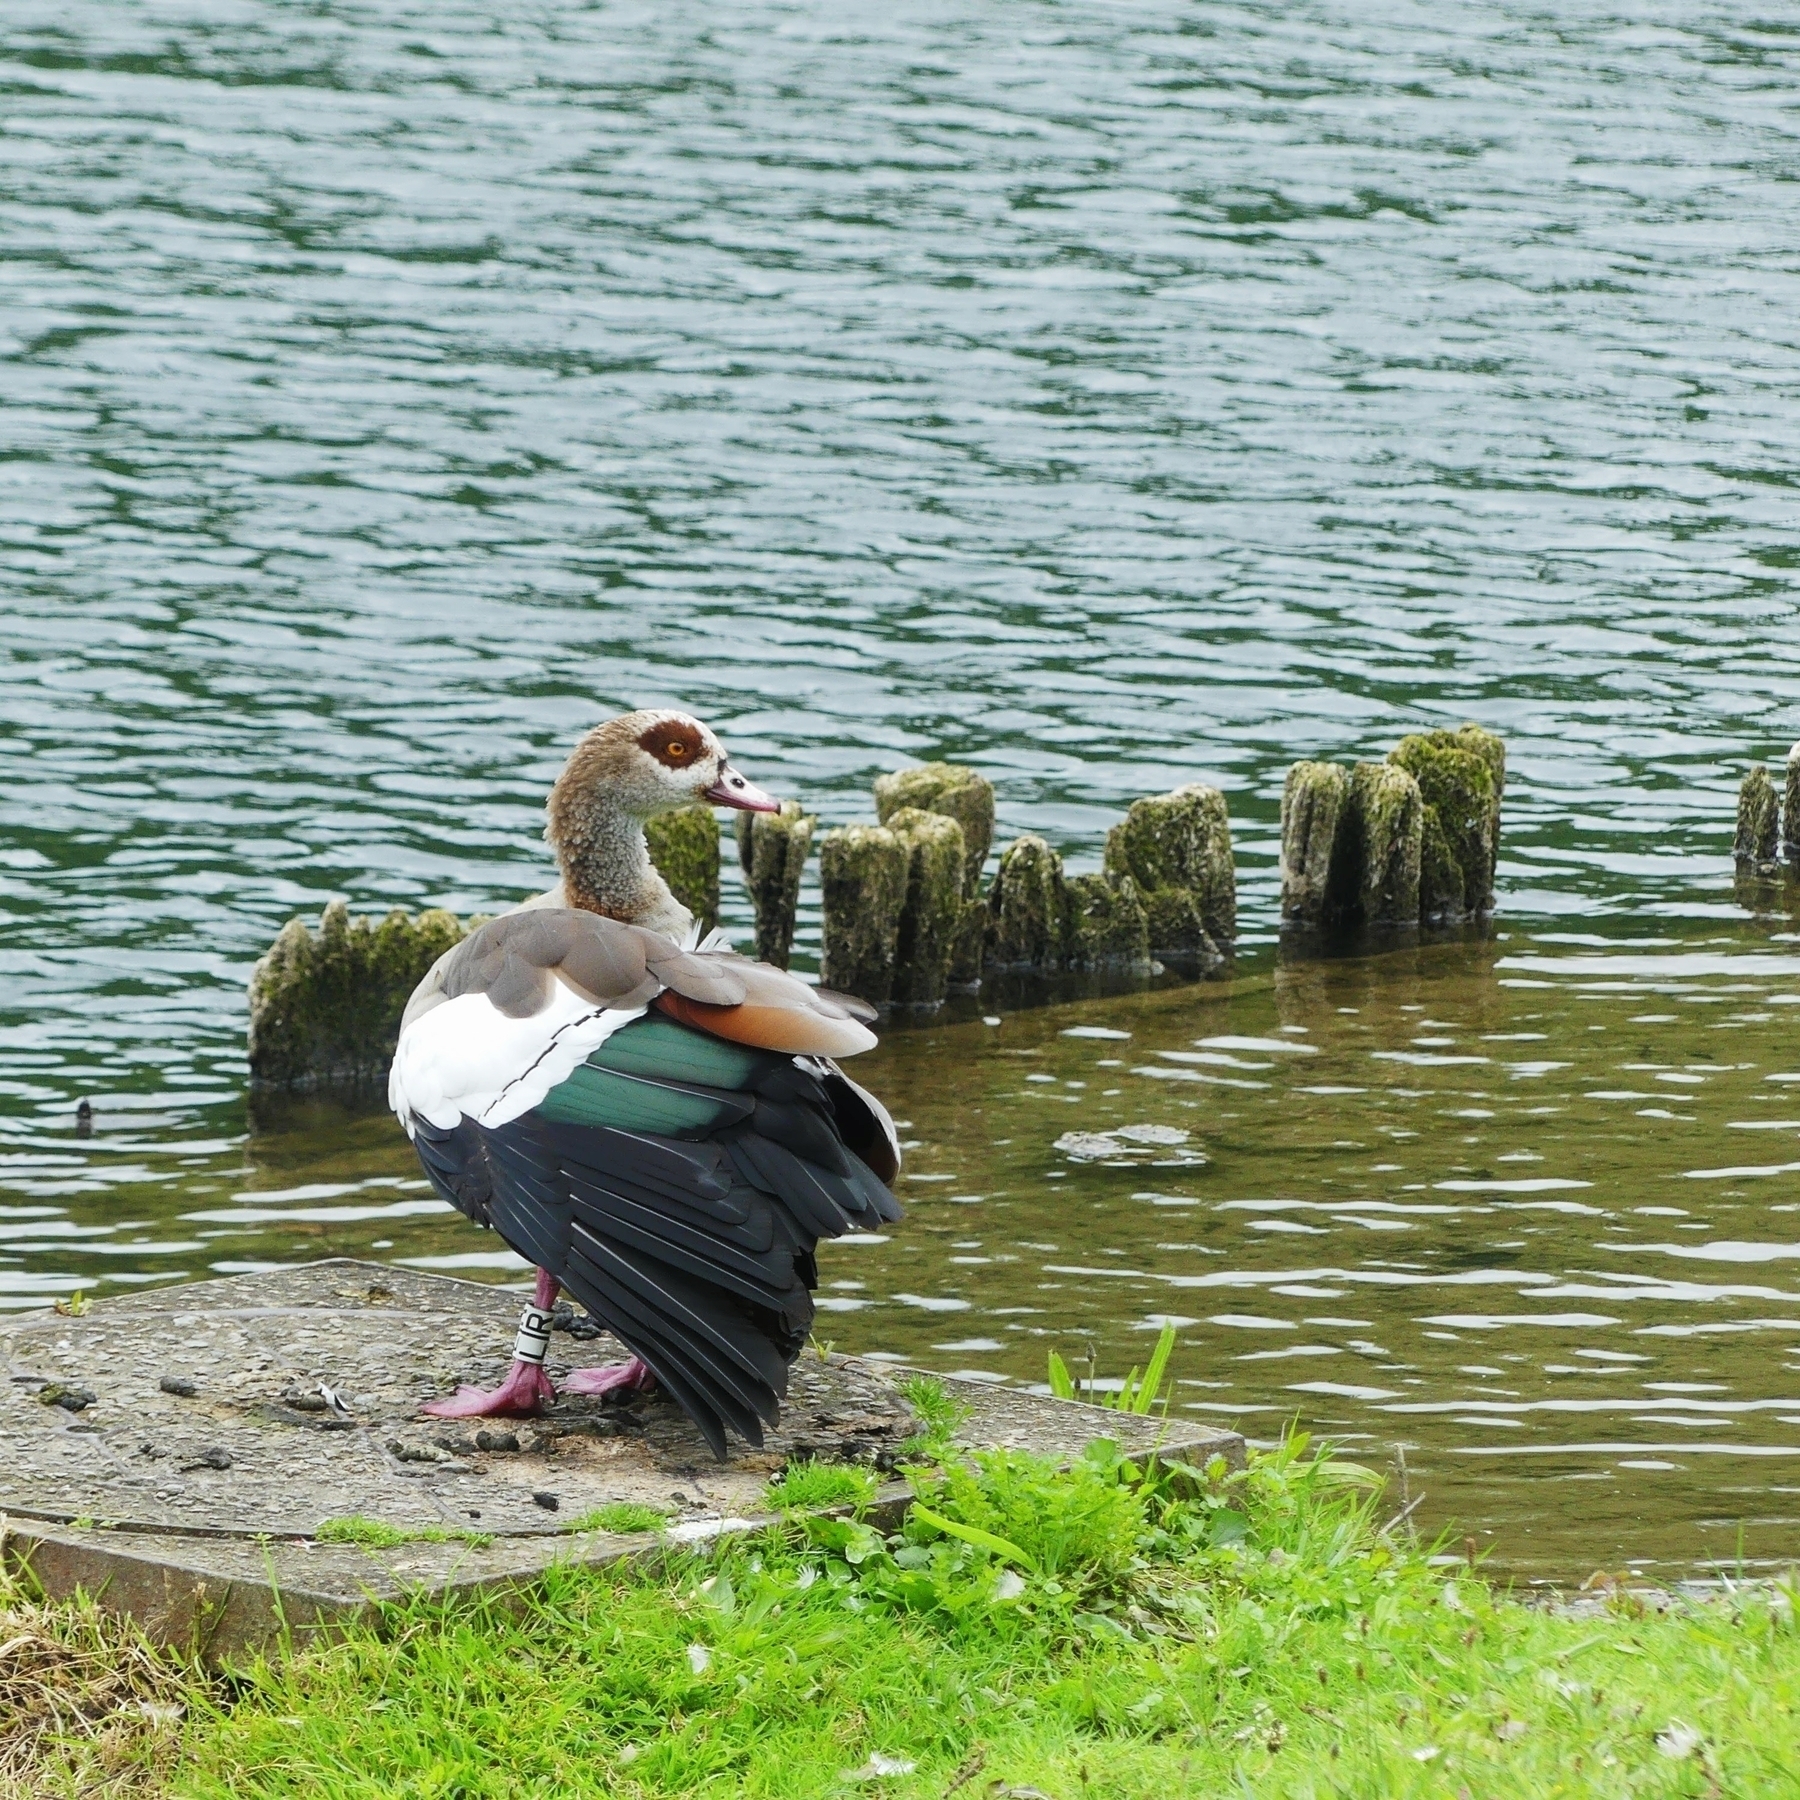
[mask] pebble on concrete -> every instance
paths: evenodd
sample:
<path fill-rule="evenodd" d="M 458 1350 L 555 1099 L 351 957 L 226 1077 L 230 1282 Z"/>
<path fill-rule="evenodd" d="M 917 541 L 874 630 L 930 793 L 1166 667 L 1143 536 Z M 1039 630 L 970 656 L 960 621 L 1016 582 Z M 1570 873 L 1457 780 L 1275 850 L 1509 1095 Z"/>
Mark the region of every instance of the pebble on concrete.
<path fill-rule="evenodd" d="M 720 905 L 720 831 L 716 814 L 710 804 L 683 807 L 651 816 L 644 823 L 645 840 L 651 861 L 676 898 L 692 914 L 703 934 L 718 925 Z"/>
<path fill-rule="evenodd" d="M 803 870 L 817 821 L 793 800 L 782 802 L 780 814 L 738 813 L 736 830 L 740 861 L 755 911 L 755 957 L 783 969 L 789 967 Z"/>
<path fill-rule="evenodd" d="M 899 923 L 906 897 L 911 857 L 909 845 L 886 827 L 855 824 L 824 833 L 820 845 L 822 901 L 822 985 L 881 1005 L 892 997 Z"/>

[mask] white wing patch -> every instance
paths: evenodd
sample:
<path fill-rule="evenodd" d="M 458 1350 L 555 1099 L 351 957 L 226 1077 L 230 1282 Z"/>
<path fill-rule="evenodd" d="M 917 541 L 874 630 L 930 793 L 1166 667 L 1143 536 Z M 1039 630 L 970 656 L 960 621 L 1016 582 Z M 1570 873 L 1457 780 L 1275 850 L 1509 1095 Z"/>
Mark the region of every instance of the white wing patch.
<path fill-rule="evenodd" d="M 557 980 L 549 1007 L 522 1020 L 503 1015 L 482 993 L 466 994 L 430 1009 L 402 1031 L 390 1074 L 388 1101 L 411 1136 L 413 1118 L 421 1116 L 440 1129 L 451 1129 L 465 1116 L 487 1126 L 506 1124 L 530 1110 L 617 1030 L 643 1015 L 645 1007 L 601 1010 Z"/>

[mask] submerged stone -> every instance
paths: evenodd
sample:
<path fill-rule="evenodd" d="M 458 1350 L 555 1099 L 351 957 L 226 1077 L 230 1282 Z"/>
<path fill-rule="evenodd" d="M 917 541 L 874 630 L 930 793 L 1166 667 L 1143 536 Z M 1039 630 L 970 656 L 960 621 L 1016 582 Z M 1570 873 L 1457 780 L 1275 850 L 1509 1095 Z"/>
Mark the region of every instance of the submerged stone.
<path fill-rule="evenodd" d="M 720 834 L 717 816 L 710 805 L 693 805 L 655 815 L 644 822 L 645 839 L 651 861 L 678 901 L 693 915 L 703 934 L 718 925 L 720 905 Z"/>
<path fill-rule="evenodd" d="M 1067 901 L 1060 855 L 1042 838 L 1031 833 L 1016 839 L 1001 856 L 988 896 L 987 967 L 1000 971 L 1049 971 L 1060 967 L 1065 942 Z"/>
<path fill-rule="evenodd" d="M 898 1004 L 926 1007 L 940 1005 L 947 991 L 950 968 L 964 919 L 964 834 L 957 820 L 943 813 L 908 806 L 889 813 L 886 827 L 905 844 L 908 858 L 906 890 L 897 933 L 891 999 Z"/>
<path fill-rule="evenodd" d="M 1420 913 L 1425 918 L 1446 920 L 1492 911 L 1504 777 L 1504 746 L 1496 736 L 1471 724 L 1456 729 L 1409 735 L 1391 752 L 1387 761 L 1409 772 L 1419 785 L 1426 811 L 1422 829 Z"/>
<path fill-rule="evenodd" d="M 1095 873 L 1065 880 L 1065 929 L 1063 959 L 1069 969 L 1147 973 L 1151 963 L 1149 918 L 1135 882 L 1126 874 L 1115 882 Z"/>
<path fill-rule="evenodd" d="M 1129 875 L 1142 894 L 1149 919 L 1150 949 L 1153 956 L 1206 959 L 1218 955 L 1214 944 L 1235 938 L 1236 912 L 1235 873 L 1227 807 L 1219 790 L 1197 783 L 1133 802 L 1124 820 L 1108 833 L 1104 864 L 1107 875 L 1116 881 Z"/>
<path fill-rule="evenodd" d="M 962 830 L 964 848 L 963 897 L 972 899 L 979 893 L 980 881 L 992 843 L 995 820 L 994 791 L 991 782 L 971 768 L 937 761 L 877 777 L 874 787 L 878 822 L 890 826 L 894 815 L 905 808 L 940 814 L 954 819 Z"/>
<path fill-rule="evenodd" d="M 911 857 L 908 843 L 885 827 L 856 824 L 825 832 L 820 843 L 822 900 L 823 904 L 821 982 L 825 986 L 880 1005 L 892 997 L 899 923 L 906 899 Z"/>
<path fill-rule="evenodd" d="M 1734 855 L 1738 863 L 1760 868 L 1773 866 L 1777 860 L 1780 808 L 1774 787 L 1765 767 L 1758 763 L 1745 776 L 1739 790 Z"/>
<path fill-rule="evenodd" d="M 1333 890 L 1332 876 L 1340 829 L 1351 803 L 1351 772 L 1334 763 L 1302 760 L 1289 767 L 1281 802 L 1281 909 L 1283 920 L 1296 924 L 1321 925 L 1343 910 L 1346 896 Z"/>
<path fill-rule="evenodd" d="M 324 1081 L 374 1081 L 384 1078 L 396 1044 L 401 1016 L 414 987 L 439 956 L 459 942 L 469 927 L 448 911 L 430 910 L 413 917 L 398 908 L 379 921 L 350 917 L 346 901 L 336 898 L 324 910 L 316 936 L 299 918 L 290 920 L 255 967 L 250 982 L 249 1063 L 253 1080 L 263 1085 L 298 1086 Z"/>
<path fill-rule="evenodd" d="M 779 814 L 738 813 L 736 830 L 740 861 L 756 912 L 755 957 L 784 969 L 789 966 L 802 875 L 817 820 L 793 801 L 783 801 Z"/>
<path fill-rule="evenodd" d="M 1357 827 L 1357 911 L 1366 922 L 1381 924 L 1415 924 L 1420 918 L 1424 804 L 1419 784 L 1405 769 L 1390 763 L 1358 762 L 1351 774 L 1351 813 Z"/>

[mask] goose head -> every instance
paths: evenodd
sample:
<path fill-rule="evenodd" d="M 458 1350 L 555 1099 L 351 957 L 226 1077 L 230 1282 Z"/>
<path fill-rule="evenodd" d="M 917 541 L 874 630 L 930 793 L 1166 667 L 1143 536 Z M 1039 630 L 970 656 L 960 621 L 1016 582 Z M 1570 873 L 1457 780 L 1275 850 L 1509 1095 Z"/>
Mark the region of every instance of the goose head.
<path fill-rule="evenodd" d="M 551 792 L 549 839 L 558 843 L 578 816 L 600 810 L 639 820 L 699 802 L 753 812 L 779 812 L 779 803 L 736 772 L 716 734 L 689 714 L 668 710 L 642 710 L 618 716 L 594 728 L 580 741 Z"/>
<path fill-rule="evenodd" d="M 693 921 L 649 861 L 643 830 L 646 819 L 700 802 L 750 812 L 779 813 L 780 804 L 733 769 L 718 736 L 691 715 L 673 710 L 641 710 L 604 721 L 580 741 L 550 793 L 545 836 L 555 851 L 562 874 L 561 898 L 554 901 L 648 926 L 681 939 Z"/>

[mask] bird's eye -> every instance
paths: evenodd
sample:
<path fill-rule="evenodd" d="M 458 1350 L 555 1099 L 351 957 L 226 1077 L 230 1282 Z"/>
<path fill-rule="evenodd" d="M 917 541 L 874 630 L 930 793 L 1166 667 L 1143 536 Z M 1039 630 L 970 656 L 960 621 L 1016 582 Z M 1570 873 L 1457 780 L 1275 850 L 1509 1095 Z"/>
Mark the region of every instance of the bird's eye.
<path fill-rule="evenodd" d="M 676 741 L 670 743 L 666 748 L 666 755 L 675 758 L 679 758 L 687 755 L 687 747 L 683 742 Z"/>

